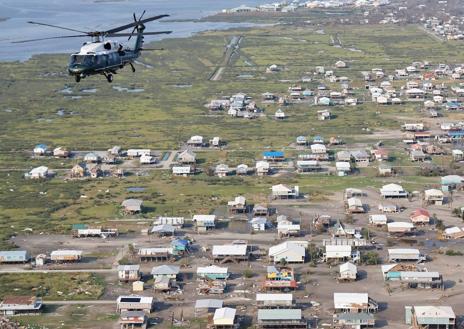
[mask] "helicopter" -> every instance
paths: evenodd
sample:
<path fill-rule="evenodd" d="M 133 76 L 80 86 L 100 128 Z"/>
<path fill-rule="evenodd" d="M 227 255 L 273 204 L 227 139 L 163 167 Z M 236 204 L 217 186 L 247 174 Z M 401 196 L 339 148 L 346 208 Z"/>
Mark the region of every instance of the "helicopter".
<path fill-rule="evenodd" d="M 145 23 L 170 16 L 165 14 L 142 19 L 145 13 L 145 9 L 138 20 L 134 12 L 133 16 L 134 22 L 104 31 L 92 31 L 88 32 L 60 26 L 31 21 L 27 22 L 30 24 L 40 25 L 81 33 L 83 34 L 42 38 L 18 41 L 12 43 L 21 43 L 66 38 L 71 38 L 90 37 L 92 41 L 88 41 L 83 44 L 79 51 L 70 55 L 69 63 L 67 69 L 69 75 L 74 76 L 76 82 L 80 82 L 82 79 L 92 75 L 100 74 L 105 76 L 108 82 L 113 82 L 113 74 L 117 74 L 117 70 L 124 68 L 128 64 L 135 73 L 134 62 L 141 54 L 145 50 L 161 50 L 159 49 L 147 49 L 143 48 L 144 35 L 152 35 L 169 34 L 173 31 L 145 32 Z M 136 36 L 135 43 L 133 47 L 128 46 L 112 40 L 105 40 L 109 37 L 128 37 L 128 42 L 134 35 Z M 127 33 L 117 33 L 131 28 L 133 32 Z"/>

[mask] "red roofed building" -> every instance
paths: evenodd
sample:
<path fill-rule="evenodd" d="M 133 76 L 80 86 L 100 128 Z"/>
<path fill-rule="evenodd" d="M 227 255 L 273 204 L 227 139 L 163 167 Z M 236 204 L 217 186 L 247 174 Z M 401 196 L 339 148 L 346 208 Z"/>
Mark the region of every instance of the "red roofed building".
<path fill-rule="evenodd" d="M 415 225 L 422 225 L 429 224 L 430 220 L 430 213 L 426 210 L 422 208 L 419 208 L 417 209 L 411 213 L 410 218 L 411 222 Z"/>
<path fill-rule="evenodd" d="M 376 160 L 381 161 L 386 160 L 384 161 L 388 160 L 389 156 L 389 152 L 387 150 L 380 148 L 378 149 L 376 149 L 371 152 L 374 156 Z"/>

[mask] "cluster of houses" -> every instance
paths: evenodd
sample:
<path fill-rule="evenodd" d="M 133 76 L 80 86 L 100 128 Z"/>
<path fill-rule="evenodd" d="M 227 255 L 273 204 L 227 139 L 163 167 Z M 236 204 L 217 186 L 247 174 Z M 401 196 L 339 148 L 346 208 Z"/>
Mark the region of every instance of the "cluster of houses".
<path fill-rule="evenodd" d="M 424 23 L 424 27 L 443 39 L 452 40 L 460 40 L 464 39 L 464 32 L 462 28 L 464 21 L 462 17 L 451 15 L 447 15 L 450 17 L 446 20 L 435 17 L 427 18 Z"/>
<path fill-rule="evenodd" d="M 239 93 L 234 95 L 229 98 L 221 99 L 215 99 L 210 102 L 207 106 L 211 111 L 227 111 L 227 114 L 232 117 L 245 118 L 251 119 L 256 117 L 263 111 L 257 107 L 256 102 L 252 101 L 251 97 L 243 93 Z"/>
<path fill-rule="evenodd" d="M 375 7 L 384 6 L 390 3 L 390 0 L 329 0 L 325 1 L 321 0 L 296 0 L 292 1 L 280 1 L 259 5 L 255 7 L 253 6 L 242 5 L 234 8 L 225 9 L 221 12 L 224 14 L 239 14 L 262 13 L 272 14 L 275 13 L 291 13 L 296 11 L 307 10 L 322 8 L 328 9 L 332 8 L 353 7 Z"/>
<path fill-rule="evenodd" d="M 50 156 L 57 158 L 70 158 L 80 160 L 68 172 L 67 177 L 72 179 L 93 178 L 97 178 L 106 176 L 121 177 L 125 176 L 124 169 L 119 165 L 125 160 L 132 160 L 137 159 L 140 165 L 156 165 L 159 161 L 157 153 L 149 149 L 130 149 L 123 151 L 120 146 L 115 146 L 105 151 L 83 152 L 72 152 L 62 147 L 56 147 L 53 151 L 49 151 L 48 147 L 44 144 L 39 144 L 33 148 L 33 156 L 40 158 Z M 52 177 L 56 174 L 46 166 L 39 166 L 26 173 L 24 178 L 35 179 L 44 179 Z"/>
<path fill-rule="evenodd" d="M 446 64 L 438 64 L 433 68 L 430 62 L 414 62 L 405 68 L 397 69 L 392 73 L 388 75 L 382 68 L 374 68 L 370 71 L 361 72 L 372 101 L 380 105 L 398 105 L 408 101 L 421 102 L 431 117 L 438 117 L 440 109 L 451 110 L 459 109 L 460 105 L 459 99 L 463 96 L 463 85 L 459 82 L 463 77 L 464 69 L 462 65 L 451 66 Z"/>

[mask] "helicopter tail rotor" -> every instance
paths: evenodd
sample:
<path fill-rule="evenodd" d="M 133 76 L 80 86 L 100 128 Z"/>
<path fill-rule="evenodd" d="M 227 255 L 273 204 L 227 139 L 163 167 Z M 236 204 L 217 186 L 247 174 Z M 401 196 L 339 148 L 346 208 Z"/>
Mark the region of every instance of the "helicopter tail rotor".
<path fill-rule="evenodd" d="M 133 12 L 134 23 L 136 23 L 136 25 L 134 26 L 132 31 L 129 37 L 128 38 L 128 42 L 131 39 L 134 34 L 136 30 L 138 30 L 141 25 L 143 26 L 143 23 L 141 23 L 143 17 L 146 11 L 145 9 L 139 18 L 139 19 L 136 18 L 136 14 L 134 13 Z"/>

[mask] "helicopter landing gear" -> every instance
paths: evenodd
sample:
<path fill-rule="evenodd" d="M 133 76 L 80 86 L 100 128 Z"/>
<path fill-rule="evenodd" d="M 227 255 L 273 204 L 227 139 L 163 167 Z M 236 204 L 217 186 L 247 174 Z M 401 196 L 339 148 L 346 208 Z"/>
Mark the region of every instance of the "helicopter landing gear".
<path fill-rule="evenodd" d="M 111 83 L 113 80 L 113 76 L 110 72 L 109 74 L 106 74 L 106 78 L 109 83 Z"/>
<path fill-rule="evenodd" d="M 131 63 L 129 63 L 131 67 L 133 74 L 135 72 L 135 68 L 133 64 Z"/>
<path fill-rule="evenodd" d="M 80 83 L 81 77 L 80 75 L 76 75 L 75 77 L 75 81 L 78 83 L 79 81 Z"/>

